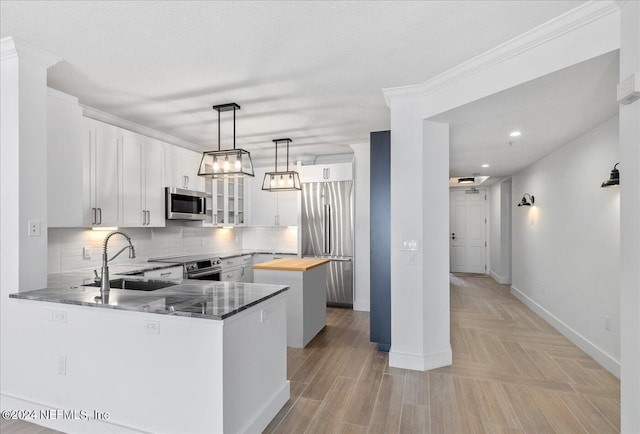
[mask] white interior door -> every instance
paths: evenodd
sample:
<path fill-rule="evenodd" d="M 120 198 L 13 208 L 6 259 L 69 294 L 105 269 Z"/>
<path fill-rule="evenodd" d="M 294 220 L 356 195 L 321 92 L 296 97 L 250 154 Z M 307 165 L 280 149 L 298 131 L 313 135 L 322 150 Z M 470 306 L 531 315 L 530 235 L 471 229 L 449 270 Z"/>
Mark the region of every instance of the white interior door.
<path fill-rule="evenodd" d="M 486 191 L 480 190 L 473 195 L 464 190 L 452 190 L 450 194 L 450 263 L 452 272 L 471 273 L 486 273 Z"/>

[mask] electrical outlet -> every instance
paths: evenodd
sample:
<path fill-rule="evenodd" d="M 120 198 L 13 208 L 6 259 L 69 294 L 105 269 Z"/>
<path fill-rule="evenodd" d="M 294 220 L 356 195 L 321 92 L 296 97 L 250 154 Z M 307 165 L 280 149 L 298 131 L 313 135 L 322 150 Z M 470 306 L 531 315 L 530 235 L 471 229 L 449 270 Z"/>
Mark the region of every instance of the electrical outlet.
<path fill-rule="evenodd" d="M 41 222 L 38 220 L 29 220 L 28 223 L 28 236 L 31 237 L 40 237 L 41 235 Z"/>
<path fill-rule="evenodd" d="M 270 315 L 268 310 L 262 309 L 261 312 L 261 323 L 266 321 L 268 320 Z"/>
<path fill-rule="evenodd" d="M 90 246 L 84 246 L 83 249 L 83 258 L 86 259 L 91 259 L 91 250 Z"/>
<path fill-rule="evenodd" d="M 57 362 L 57 373 L 60 375 L 66 375 L 66 370 L 67 360 L 65 356 L 59 356 Z"/>
<path fill-rule="evenodd" d="M 158 334 L 160 333 L 159 328 L 159 322 L 157 321 L 145 321 L 144 325 L 144 329 L 146 333 L 153 334 Z"/>
<path fill-rule="evenodd" d="M 415 263 L 415 253 L 411 252 L 407 252 L 406 255 L 406 264 L 410 265 L 414 265 Z"/>

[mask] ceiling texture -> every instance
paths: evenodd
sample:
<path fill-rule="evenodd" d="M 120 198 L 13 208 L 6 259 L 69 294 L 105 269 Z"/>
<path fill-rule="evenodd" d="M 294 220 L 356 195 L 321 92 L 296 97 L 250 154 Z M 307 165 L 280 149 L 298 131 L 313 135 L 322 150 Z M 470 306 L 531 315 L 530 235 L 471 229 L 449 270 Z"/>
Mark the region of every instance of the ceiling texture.
<path fill-rule="evenodd" d="M 243 108 L 237 113 L 237 144 L 257 158 L 272 158 L 274 138 L 290 137 L 292 158 L 351 152 L 349 144 L 369 143 L 369 132 L 389 129 L 389 111 L 380 89 L 421 83 L 585 2 L 581 1 L 290 1 L 198 1 L 1 1 L 1 37 L 11 36 L 41 48 L 65 60 L 49 69 L 48 86 L 78 97 L 83 104 L 190 142 L 195 150 L 209 150 L 217 146 L 217 114 L 210 106 L 234 101 Z M 531 143 L 543 150 L 572 135 L 568 128 L 552 138 L 553 127 L 546 136 L 536 140 L 526 134 L 526 105 L 546 110 L 550 103 L 530 95 L 540 93 L 539 86 L 550 85 L 555 91 L 564 89 L 561 82 L 543 80 L 513 94 L 497 95 L 442 115 L 440 119 L 452 122 L 452 175 L 473 174 L 481 163 L 492 163 L 490 175 L 510 174 L 540 153 L 511 162 L 490 152 L 498 148 L 512 155 L 519 153 L 517 145 L 507 148 L 504 132 L 515 126 L 523 130 L 521 146 Z M 223 148 L 229 147 L 232 116 L 222 113 Z M 612 73 L 607 59 L 590 68 L 600 76 Z M 583 105 L 587 96 L 584 91 L 566 96 L 566 101 Z M 581 114 L 575 111 L 573 122 L 579 125 Z M 543 124 L 546 118 L 539 116 L 534 121 Z M 575 81 L 574 73 L 564 78 Z M 508 107 L 514 103 L 518 113 Z"/>

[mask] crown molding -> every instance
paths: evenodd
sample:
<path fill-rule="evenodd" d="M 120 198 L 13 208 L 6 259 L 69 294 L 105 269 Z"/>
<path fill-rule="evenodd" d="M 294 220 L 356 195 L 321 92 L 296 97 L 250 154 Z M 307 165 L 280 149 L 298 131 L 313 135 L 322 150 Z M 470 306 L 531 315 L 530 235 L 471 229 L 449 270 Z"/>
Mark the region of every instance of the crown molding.
<path fill-rule="evenodd" d="M 159 131 L 141 125 L 136 123 L 82 104 L 79 104 L 83 111 L 83 115 L 89 118 L 115 126 L 149 137 L 194 151 L 198 152 L 202 152 L 202 147 L 193 143 Z"/>
<path fill-rule="evenodd" d="M 16 57 L 30 61 L 39 65 L 45 68 L 48 68 L 62 60 L 62 58 L 55 56 L 48 52 L 23 41 L 17 40 L 12 37 L 5 37 L 0 40 L 0 61 L 5 61 Z"/>
<path fill-rule="evenodd" d="M 420 97 L 437 91 L 480 72 L 573 31 L 588 24 L 618 11 L 621 5 L 626 0 L 608 0 L 596 1 L 592 0 L 550 20 L 465 62 L 438 75 L 421 84 L 387 88 L 382 89 L 386 101 L 388 106 L 395 99 Z"/>

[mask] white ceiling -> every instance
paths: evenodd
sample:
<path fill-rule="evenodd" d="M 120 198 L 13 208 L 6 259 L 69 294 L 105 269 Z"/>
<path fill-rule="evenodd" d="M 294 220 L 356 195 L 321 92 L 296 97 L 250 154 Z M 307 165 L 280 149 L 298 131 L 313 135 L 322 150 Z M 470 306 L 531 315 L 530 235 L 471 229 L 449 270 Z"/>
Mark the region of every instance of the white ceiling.
<path fill-rule="evenodd" d="M 450 123 L 450 174 L 455 177 L 470 176 L 477 173 L 494 177 L 510 175 L 517 172 L 616 114 L 618 110 L 616 91 L 619 75 L 619 51 L 609 53 L 471 103 L 436 116 L 432 119 Z M 513 138 L 509 134 L 514 131 L 521 131 L 521 136 Z M 481 164 L 489 164 L 490 168 L 482 168 Z"/>
<path fill-rule="evenodd" d="M 95 1 L 74 2 L 1 0 L 1 37 L 14 36 L 65 59 L 49 70 L 49 86 L 79 97 L 81 103 L 194 143 L 200 150 L 211 149 L 217 142 L 217 116 L 210 105 L 237 101 L 242 107 L 237 118 L 237 143 L 258 158 L 273 156 L 272 138 L 291 137 L 293 156 L 351 152 L 347 145 L 368 142 L 370 131 L 389 129 L 389 113 L 380 89 L 421 83 L 584 2 L 580 1 L 389 1 L 340 2 L 316 1 L 285 2 Z M 231 134 L 230 118 L 223 115 L 223 139 Z"/>

